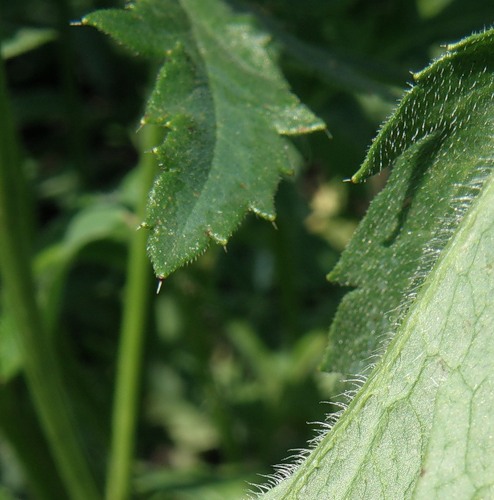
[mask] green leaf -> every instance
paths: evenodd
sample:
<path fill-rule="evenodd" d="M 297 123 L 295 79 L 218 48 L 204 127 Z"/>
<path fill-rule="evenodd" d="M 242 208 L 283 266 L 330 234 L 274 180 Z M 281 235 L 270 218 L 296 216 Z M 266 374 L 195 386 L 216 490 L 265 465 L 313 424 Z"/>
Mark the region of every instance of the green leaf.
<path fill-rule="evenodd" d="M 120 204 L 95 197 L 93 202 L 76 213 L 68 225 L 66 232 L 62 241 L 44 248 L 36 257 L 34 264 L 35 273 L 38 283 L 38 300 L 42 306 L 43 319 L 48 334 L 55 332 L 59 320 L 60 310 L 63 304 L 62 295 L 67 285 L 66 281 L 70 268 L 75 262 L 80 251 L 86 246 L 99 240 L 127 241 L 134 225 L 138 224 L 132 220 L 130 212 Z"/>
<path fill-rule="evenodd" d="M 416 296 L 416 292 L 430 272 L 445 246 L 454 235 L 459 222 L 477 196 L 485 178 L 490 175 L 492 166 L 492 130 L 494 81 L 492 77 L 494 30 L 473 36 L 449 48 L 445 55 L 423 71 L 415 75 L 416 84 L 403 99 L 395 113 L 384 126 L 373 143 L 361 168 L 352 179 L 356 183 L 387 166 L 394 165 L 388 186 L 374 201 L 365 219 L 356 232 L 343 256 L 329 277 L 342 284 L 357 288 L 344 298 L 330 330 L 330 344 L 325 365 L 327 370 L 349 373 L 361 372 L 387 339 L 392 336 Z"/>
<path fill-rule="evenodd" d="M 494 31 L 490 30 L 449 47 L 448 53 L 417 76 L 417 83 L 381 131 L 354 181 L 394 161 L 394 169 L 387 187 L 374 203 L 332 276 L 357 287 L 340 306 L 332 331 L 333 340 L 328 367 L 363 366 L 365 355 L 376 349 L 378 340 L 394 335 L 381 359 L 342 416 L 293 474 L 265 495 L 266 499 L 419 498 L 491 498 L 494 494 L 494 419 L 494 345 L 491 338 L 494 330 L 494 123 L 494 57 Z M 354 349 L 341 362 L 335 353 L 345 354 L 344 349 Z M 342 347 L 337 345 L 336 334 L 340 335 Z M 288 474 L 283 468 L 279 478 Z"/>
<path fill-rule="evenodd" d="M 97 27 L 137 53 L 165 63 L 161 67 L 142 122 L 161 125 L 166 131 L 164 143 L 155 149 L 161 168 L 151 192 L 145 224 L 151 231 L 148 248 L 157 276 L 164 277 L 205 251 L 211 240 L 224 245 L 248 210 L 268 220 L 275 220 L 274 195 L 281 173 L 292 173 L 295 160 L 293 147 L 282 135 L 293 135 L 323 129 L 325 125 L 311 114 L 289 90 L 287 85 L 266 50 L 267 38 L 255 30 L 249 17 L 233 14 L 220 0 L 140 0 L 125 10 L 99 11 L 84 18 L 83 23 Z"/>
<path fill-rule="evenodd" d="M 56 39 L 57 38 L 57 34 L 55 30 L 43 28 L 22 28 L 15 33 L 13 37 L 2 42 L 1 45 L 1 55 L 4 59 L 8 59 L 16 57 L 30 51 L 34 50 L 43 45 Z"/>
<path fill-rule="evenodd" d="M 346 92 L 352 92 L 377 96 L 386 102 L 394 102 L 402 95 L 401 90 L 390 85 L 382 83 L 376 79 L 366 74 L 372 70 L 376 73 L 390 75 L 395 81 L 403 74 L 395 68 L 370 60 L 367 54 L 365 58 L 353 56 L 350 60 L 349 55 L 341 56 L 334 50 L 307 43 L 288 33 L 270 18 L 262 18 L 265 23 L 276 37 L 276 40 L 282 43 L 286 53 L 299 62 L 304 70 L 316 75 L 331 86 L 335 86 Z"/>
<path fill-rule="evenodd" d="M 327 434 L 306 462 L 294 475 L 267 494 L 266 498 L 300 499 L 381 498 L 491 498 L 494 493 L 494 448 L 491 441 L 494 431 L 494 344 L 491 339 L 494 328 L 494 305 L 492 299 L 494 292 L 494 184 L 491 179 L 482 196 L 462 223 L 451 245 L 445 251 L 440 262 L 419 294 L 413 307 L 377 368 L 331 432 Z"/>

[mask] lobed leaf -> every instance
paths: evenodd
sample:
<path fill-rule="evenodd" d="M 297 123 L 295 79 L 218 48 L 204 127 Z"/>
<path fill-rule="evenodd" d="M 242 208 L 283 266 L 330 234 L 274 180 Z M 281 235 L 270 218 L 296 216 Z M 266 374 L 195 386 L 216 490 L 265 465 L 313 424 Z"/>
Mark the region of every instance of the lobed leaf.
<path fill-rule="evenodd" d="M 416 84 L 403 99 L 394 114 L 384 126 L 373 143 L 361 168 L 351 180 L 358 183 L 386 166 L 394 165 L 387 188 L 374 201 L 339 262 L 329 276 L 333 280 L 357 289 L 345 295 L 330 330 L 330 344 L 325 365 L 325 369 L 349 373 L 360 372 L 380 350 L 380 345 L 393 335 L 416 295 L 416 291 L 427 277 L 448 241 L 453 237 L 460 221 L 480 191 L 484 180 L 491 175 L 493 160 L 493 96 L 494 88 L 492 51 L 494 44 L 494 31 L 490 30 L 449 47 L 445 55 L 415 76 Z"/>
<path fill-rule="evenodd" d="M 457 498 L 491 498 L 494 493 L 494 447 L 491 439 L 494 434 L 494 349 L 492 334 L 494 330 L 494 216 L 494 183 L 491 179 L 486 185 L 485 190 L 459 228 L 453 242 L 446 250 L 378 366 L 331 432 L 325 436 L 307 460 L 293 475 L 267 494 L 266 499 L 417 498 L 430 499 Z"/>
<path fill-rule="evenodd" d="M 268 220 L 275 220 L 274 195 L 281 174 L 293 172 L 294 152 L 289 142 L 279 135 L 300 134 L 324 128 L 324 124 L 302 105 L 289 89 L 266 50 L 267 38 L 254 30 L 250 18 L 233 14 L 220 0 L 139 0 L 124 10 L 99 11 L 84 18 L 83 23 L 97 27 L 137 53 L 163 62 L 145 112 L 143 122 L 161 125 L 167 133 L 163 144 L 155 148 L 161 168 L 151 192 L 144 226 L 151 230 L 148 249 L 156 273 L 161 279 L 205 251 L 212 239 L 223 246 L 248 210 Z"/>
<path fill-rule="evenodd" d="M 331 330 L 332 342 L 326 368 L 362 367 L 379 340 L 393 334 L 385 353 L 332 430 L 326 433 L 298 469 L 264 496 L 268 499 L 413 498 L 491 498 L 494 494 L 494 419 L 494 345 L 491 338 L 494 330 L 494 91 L 494 29 L 466 39 L 448 49 L 446 55 L 416 76 L 417 82 L 377 137 L 361 170 L 353 177 L 356 182 L 394 161 L 394 170 L 385 189 L 376 199 L 331 277 L 357 287 L 343 301 Z M 281 477 L 292 471 L 282 470 Z"/>

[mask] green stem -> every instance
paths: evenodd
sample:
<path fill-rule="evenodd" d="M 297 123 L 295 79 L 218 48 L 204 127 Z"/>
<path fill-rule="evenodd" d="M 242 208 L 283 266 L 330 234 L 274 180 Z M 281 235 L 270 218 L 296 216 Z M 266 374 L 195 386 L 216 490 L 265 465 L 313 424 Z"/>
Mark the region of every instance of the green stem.
<path fill-rule="evenodd" d="M 127 273 L 128 277 L 124 299 L 120 346 L 118 358 L 116 387 L 113 411 L 113 433 L 106 492 L 106 499 L 111 500 L 123 500 L 129 497 L 131 468 L 134 450 L 135 432 L 141 371 L 143 346 L 145 338 L 145 329 L 151 286 L 151 277 L 149 261 L 146 252 L 147 231 L 142 229 L 135 232 L 131 242 Z M 153 154 L 142 154 L 139 168 L 141 175 L 141 190 L 139 199 L 138 216 L 143 220 L 149 189 L 156 173 L 156 162 Z M 160 138 L 157 128 L 146 126 L 143 130 L 141 151 L 146 152 L 156 145 Z"/>
<path fill-rule="evenodd" d="M 23 353 L 24 369 L 31 396 L 44 432 L 70 497 L 75 500 L 97 499 L 99 494 L 87 462 L 71 415 L 68 396 L 65 390 L 59 364 L 52 343 L 47 340 L 34 294 L 34 282 L 31 269 L 30 248 L 26 234 L 25 217 L 26 209 L 20 205 L 25 199 L 23 185 L 24 181 L 7 91 L 3 63 L 0 57 L 0 116 L 2 116 L 2 131 L 0 138 L 0 264 L 5 293 L 19 332 L 19 340 Z"/>

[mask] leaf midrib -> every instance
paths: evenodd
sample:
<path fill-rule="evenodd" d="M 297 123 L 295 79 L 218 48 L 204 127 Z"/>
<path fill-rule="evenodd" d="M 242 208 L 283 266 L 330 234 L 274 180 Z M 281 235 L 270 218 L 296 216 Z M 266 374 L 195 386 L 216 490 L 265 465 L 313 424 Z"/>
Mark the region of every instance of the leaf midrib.
<path fill-rule="evenodd" d="M 202 192 L 211 182 L 215 182 L 212 178 L 217 170 L 219 164 L 218 157 L 218 145 L 220 140 L 217 123 L 222 114 L 218 102 L 219 88 L 222 86 L 217 82 L 207 57 L 204 57 L 204 53 L 201 46 L 202 39 L 201 30 L 212 39 L 213 39 L 218 46 L 222 48 L 224 54 L 235 66 L 239 66 L 257 79 L 262 78 L 271 85 L 273 82 L 247 65 L 240 59 L 225 45 L 222 37 L 217 37 L 214 31 L 210 29 L 210 26 L 190 13 L 190 6 L 187 5 L 187 0 L 179 0 L 189 24 L 193 42 L 201 59 L 207 81 L 210 97 L 213 104 L 212 108 L 214 125 L 214 145 L 211 163 L 211 168 L 208 169 L 207 181 L 203 184 L 203 188 L 200 196 L 194 201 L 193 208 L 191 212 L 195 212 L 202 199 Z M 189 226 L 190 217 L 188 217 L 184 229 Z M 243 207 L 244 212 L 248 210 L 249 204 Z M 213 239 L 208 233 L 207 235 L 209 239 Z M 207 230 L 210 228 L 206 227 L 203 229 Z"/>
<path fill-rule="evenodd" d="M 423 284 L 406 315 L 399 326 L 384 355 L 376 366 L 360 391 L 351 402 L 342 416 L 328 433 L 326 438 L 322 440 L 314 451 L 307 459 L 303 468 L 298 470 L 303 472 L 301 479 L 296 481 L 298 494 L 305 485 L 304 477 L 308 478 L 319 467 L 310 465 L 313 462 L 317 463 L 324 459 L 324 455 L 318 455 L 317 450 L 323 448 L 331 450 L 333 446 L 326 446 L 322 443 L 327 440 L 338 442 L 338 435 L 344 432 L 351 423 L 351 416 L 354 412 L 360 413 L 368 398 L 374 394 L 374 388 L 379 388 L 388 371 L 383 371 L 382 364 L 395 366 L 404 346 L 414 333 L 413 323 L 417 321 L 416 317 L 422 304 L 427 304 L 430 296 L 434 296 L 441 281 L 440 277 L 448 266 L 448 260 L 452 260 L 451 252 L 459 251 L 454 242 L 463 237 L 464 233 L 469 233 L 471 224 L 475 224 L 476 212 L 476 207 L 480 199 L 494 181 L 494 172 L 485 180 L 482 191 L 465 214 L 458 226 L 454 235 L 443 250 Z M 358 472 L 348 483 L 342 498 L 346 498 L 352 485 L 358 478 Z M 406 399 L 409 395 L 419 377 L 407 389 L 407 393 L 398 399 Z M 369 451 L 360 457 L 359 466 L 369 460 Z M 373 441 L 378 434 L 379 424 L 372 429 L 373 436 L 366 441 Z M 423 462 L 426 452 L 426 448 L 421 453 Z"/>

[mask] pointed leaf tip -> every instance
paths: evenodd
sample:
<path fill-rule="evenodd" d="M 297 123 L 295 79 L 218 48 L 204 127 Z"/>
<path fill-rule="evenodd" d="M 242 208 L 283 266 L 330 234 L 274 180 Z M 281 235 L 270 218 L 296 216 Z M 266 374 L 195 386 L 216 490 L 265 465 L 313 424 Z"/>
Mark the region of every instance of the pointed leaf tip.
<path fill-rule="evenodd" d="M 157 276 L 166 276 L 205 251 L 211 239 L 223 246 L 249 210 L 270 221 L 274 220 L 273 198 L 282 173 L 293 170 L 295 159 L 293 148 L 282 135 L 294 135 L 325 129 L 324 123 L 313 115 L 290 91 L 286 82 L 266 50 L 266 37 L 257 32 L 250 18 L 237 15 L 220 0 L 138 0 L 126 9 L 100 11 L 85 17 L 84 22 L 106 32 L 137 54 L 161 60 L 167 53 L 141 122 L 160 125 L 167 131 L 164 143 L 154 149 L 162 169 L 158 174 L 151 192 L 145 222 L 151 228 L 148 249 Z"/>

